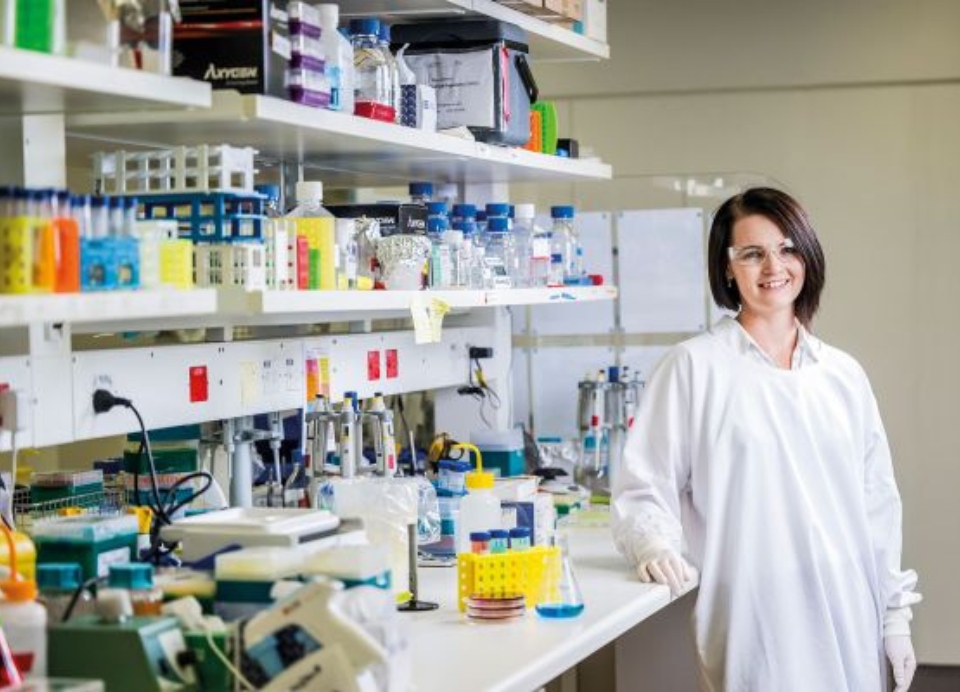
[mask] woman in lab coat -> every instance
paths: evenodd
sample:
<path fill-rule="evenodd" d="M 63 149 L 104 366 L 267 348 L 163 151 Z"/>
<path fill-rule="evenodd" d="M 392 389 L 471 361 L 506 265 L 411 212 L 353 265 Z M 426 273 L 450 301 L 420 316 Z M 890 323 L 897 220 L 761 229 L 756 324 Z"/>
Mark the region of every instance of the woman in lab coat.
<path fill-rule="evenodd" d="M 807 215 L 795 200 L 779 190 L 757 187 L 729 199 L 717 210 L 708 241 L 709 282 L 716 303 L 738 313 L 720 320 L 709 332 L 678 345 L 665 356 L 652 378 L 627 443 L 613 503 L 614 536 L 619 549 L 636 568 L 641 580 L 667 584 L 676 595 L 698 568 L 700 583 L 694 619 L 702 689 L 716 692 L 868 692 L 885 689 L 884 653 L 892 666 L 898 692 L 908 690 L 916 665 L 910 637 L 911 605 L 919 601 L 914 571 L 901 571 L 901 504 L 884 429 L 867 376 L 853 357 L 820 341 L 808 331 L 824 284 L 825 266 L 822 250 Z"/>

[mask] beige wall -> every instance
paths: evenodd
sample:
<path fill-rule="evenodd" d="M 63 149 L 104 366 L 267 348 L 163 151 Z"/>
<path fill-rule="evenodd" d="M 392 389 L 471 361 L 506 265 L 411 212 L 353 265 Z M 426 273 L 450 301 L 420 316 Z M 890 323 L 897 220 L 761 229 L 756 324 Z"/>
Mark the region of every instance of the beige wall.
<path fill-rule="evenodd" d="M 613 58 L 609 63 L 535 66 L 546 98 L 561 96 L 561 129 L 596 149 L 614 167 L 618 180 L 608 185 L 551 186 L 517 189 L 513 198 L 534 196 L 544 204 L 570 198 L 586 208 L 633 208 L 650 204 L 643 175 L 740 171 L 763 174 L 781 182 L 807 205 L 822 238 L 828 258 L 828 285 L 816 330 L 824 339 L 854 354 L 870 373 L 888 429 L 905 506 L 905 564 L 918 569 L 926 602 L 916 609 L 915 638 L 921 662 L 960 664 L 960 456 L 956 433 L 960 384 L 960 193 L 960 2 L 929 0 L 772 3 L 759 0 L 635 2 L 616 0 L 610 4 Z"/>

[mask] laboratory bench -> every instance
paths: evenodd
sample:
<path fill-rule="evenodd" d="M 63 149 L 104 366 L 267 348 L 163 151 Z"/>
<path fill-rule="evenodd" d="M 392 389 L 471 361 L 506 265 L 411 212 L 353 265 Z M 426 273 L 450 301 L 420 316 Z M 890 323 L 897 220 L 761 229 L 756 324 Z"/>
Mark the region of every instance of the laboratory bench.
<path fill-rule="evenodd" d="M 463 692 L 531 692 L 550 682 L 602 648 L 610 645 L 675 602 L 666 587 L 641 583 L 633 570 L 615 548 L 609 526 L 569 529 L 569 551 L 585 606 L 583 613 L 574 619 L 544 620 L 531 609 L 522 618 L 507 622 L 472 622 L 457 609 L 457 571 L 455 567 L 419 567 L 419 599 L 441 604 L 438 610 L 406 615 L 409 619 L 409 636 L 413 651 L 413 689 L 417 692 L 436 692 L 453 689 Z M 689 607 L 680 619 L 686 621 Z M 685 607 L 692 599 L 683 597 Z"/>

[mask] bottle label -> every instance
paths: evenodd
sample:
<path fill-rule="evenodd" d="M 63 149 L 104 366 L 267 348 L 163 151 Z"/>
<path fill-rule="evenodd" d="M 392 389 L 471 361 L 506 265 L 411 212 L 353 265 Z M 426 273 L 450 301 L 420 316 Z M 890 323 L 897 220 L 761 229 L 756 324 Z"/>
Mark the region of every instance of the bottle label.
<path fill-rule="evenodd" d="M 331 93 L 329 109 L 333 110 L 341 110 L 343 106 L 341 95 L 341 68 L 337 65 L 327 62 L 325 69 L 329 83 Z"/>
<path fill-rule="evenodd" d="M 545 259 L 549 260 L 550 256 L 549 238 L 533 238 L 532 243 L 532 257 L 536 259 Z"/>

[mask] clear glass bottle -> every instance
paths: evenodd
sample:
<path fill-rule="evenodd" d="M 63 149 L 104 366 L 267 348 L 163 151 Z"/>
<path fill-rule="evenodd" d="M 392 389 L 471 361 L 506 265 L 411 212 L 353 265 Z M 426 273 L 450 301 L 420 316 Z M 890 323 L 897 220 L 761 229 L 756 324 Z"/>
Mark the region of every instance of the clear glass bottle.
<path fill-rule="evenodd" d="M 463 251 L 467 258 L 467 265 L 465 271 L 469 277 L 467 283 L 470 289 L 482 289 L 485 285 L 485 268 L 483 260 L 484 251 L 476 221 L 476 207 L 472 204 L 463 203 L 454 205 L 451 219 L 453 228 L 462 232 L 464 244 Z"/>
<path fill-rule="evenodd" d="M 391 50 L 391 26 L 381 21 L 378 36 L 380 48 L 384 55 L 388 66 L 389 80 L 389 85 L 391 104 L 394 109 L 394 122 L 399 123 L 401 115 L 401 106 L 402 92 L 400 86 L 400 73 L 398 65 L 394 56 Z"/>
<path fill-rule="evenodd" d="M 576 285 L 581 283 L 584 272 L 582 256 L 582 249 L 575 223 L 575 211 L 573 206 L 565 205 L 551 207 L 551 215 L 553 222 L 552 234 L 556 237 L 562 237 L 565 249 L 564 256 L 564 283 Z"/>
<path fill-rule="evenodd" d="M 449 288 L 452 284 L 452 259 L 450 246 L 443 241 L 443 234 L 450 229 L 446 202 L 428 202 L 426 206 L 428 211 L 427 226 L 427 236 L 431 243 L 431 252 L 429 260 L 429 286 L 436 289 Z"/>
<path fill-rule="evenodd" d="M 362 116 L 392 122 L 396 120 L 392 101 L 390 68 L 379 42 L 379 20 L 372 18 L 353 19 L 350 24 L 354 54 L 355 80 L 355 113 Z"/>
<path fill-rule="evenodd" d="M 509 268 L 514 265 L 514 249 L 512 236 L 509 230 L 509 219 L 505 216 L 494 216 L 488 218 L 485 248 L 485 260 L 488 271 L 487 288 L 512 288 L 512 282 Z"/>
<path fill-rule="evenodd" d="M 514 258 L 514 263 L 511 269 L 514 286 L 523 288 L 536 286 L 534 270 L 540 268 L 535 266 L 535 255 L 534 251 L 535 231 L 534 225 L 535 209 L 534 204 L 517 204 L 514 209 L 515 216 L 512 231 L 515 251 Z M 549 246 L 543 249 L 543 260 L 549 261 Z M 545 285 L 546 265 L 542 270 L 544 281 L 541 285 Z"/>
<path fill-rule="evenodd" d="M 449 288 L 470 288 L 470 246 L 464 238 L 463 231 L 451 229 L 442 233 L 442 242 L 449 248 L 450 262 L 450 277 Z"/>
<path fill-rule="evenodd" d="M 560 287 L 564 285 L 564 275 L 566 264 L 566 259 L 568 248 L 565 236 L 563 233 L 558 234 L 551 231 L 548 238 L 550 253 L 550 259 L 548 267 L 547 280 L 547 286 L 552 287 Z"/>
<path fill-rule="evenodd" d="M 579 616 L 584 611 L 584 604 L 569 555 L 566 536 L 559 532 L 554 540 L 560 551 L 560 565 L 557 571 L 547 569 L 541 583 L 540 593 L 535 608 L 539 616 L 549 619 L 565 619 Z"/>

